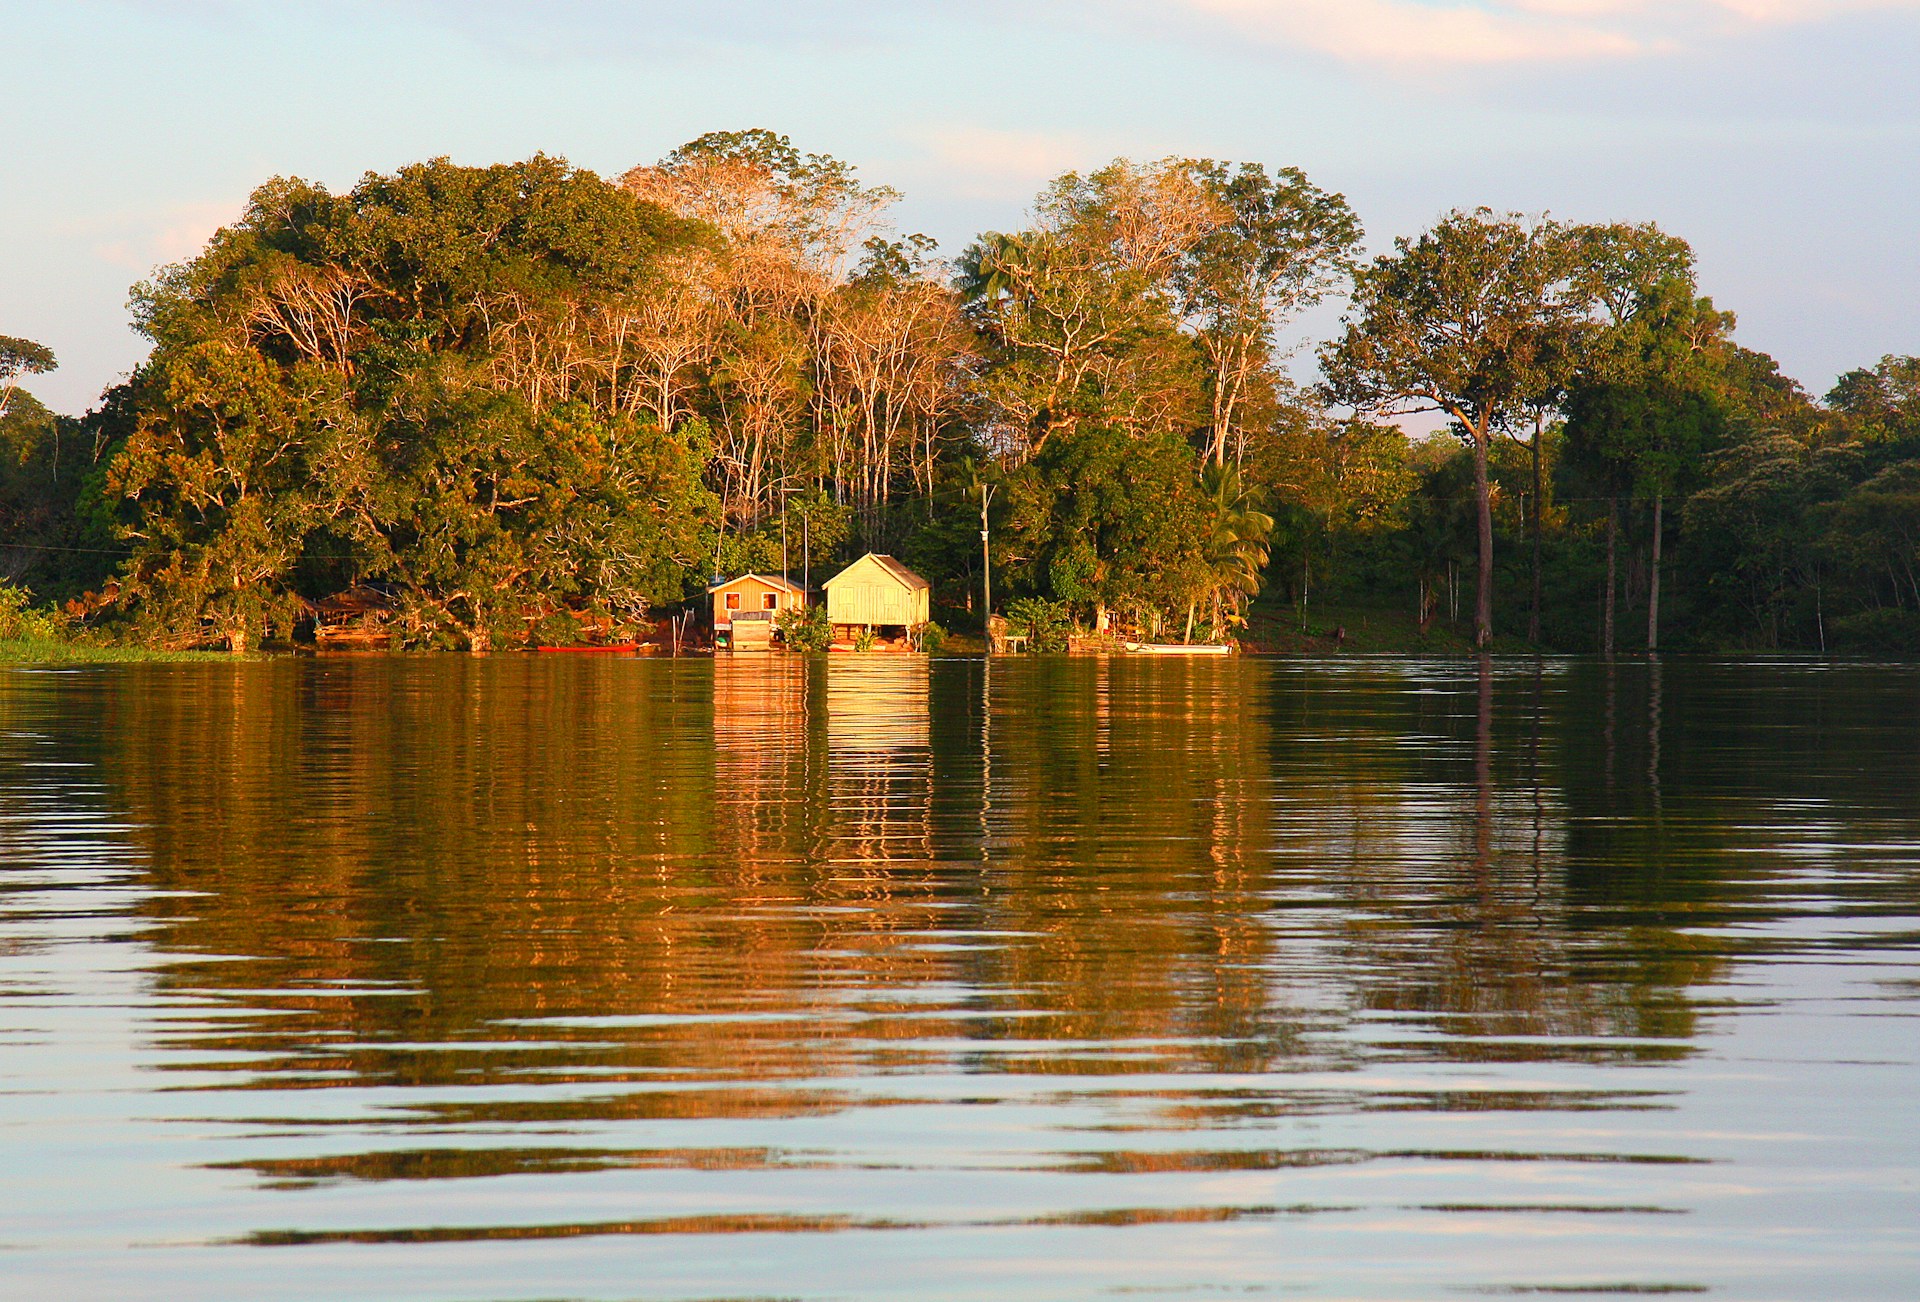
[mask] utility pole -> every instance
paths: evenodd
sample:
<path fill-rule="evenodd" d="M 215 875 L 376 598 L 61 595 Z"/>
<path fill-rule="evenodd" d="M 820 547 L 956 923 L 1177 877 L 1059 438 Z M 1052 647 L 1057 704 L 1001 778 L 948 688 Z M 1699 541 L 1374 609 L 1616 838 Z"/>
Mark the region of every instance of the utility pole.
<path fill-rule="evenodd" d="M 980 487 L 982 496 L 980 537 L 982 542 L 983 580 L 983 628 L 985 651 L 989 657 L 992 652 L 991 611 L 990 545 L 988 510 L 994 486 L 983 482 Z"/>

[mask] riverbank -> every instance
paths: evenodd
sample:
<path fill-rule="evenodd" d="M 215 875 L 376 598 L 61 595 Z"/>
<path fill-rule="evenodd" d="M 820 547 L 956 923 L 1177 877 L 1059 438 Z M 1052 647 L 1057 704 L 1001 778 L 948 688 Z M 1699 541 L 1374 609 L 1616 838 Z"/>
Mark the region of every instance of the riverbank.
<path fill-rule="evenodd" d="M 171 651 L 119 645 L 91 645 L 55 639 L 31 638 L 0 639 L 0 666 L 50 665 L 101 663 L 175 662 L 244 659 L 222 651 Z"/>
<path fill-rule="evenodd" d="M 1256 602 L 1249 611 L 1248 624 L 1240 639 L 1242 649 L 1249 653 L 1278 655 L 1391 654 L 1414 656 L 1454 656 L 1475 654 L 1471 624 L 1452 625 L 1437 619 L 1425 629 L 1406 611 L 1340 604 L 1310 607 L 1303 622 L 1296 606 Z M 1496 635 L 1489 650 L 1495 654 L 1527 654 L 1539 649 L 1523 637 Z"/>

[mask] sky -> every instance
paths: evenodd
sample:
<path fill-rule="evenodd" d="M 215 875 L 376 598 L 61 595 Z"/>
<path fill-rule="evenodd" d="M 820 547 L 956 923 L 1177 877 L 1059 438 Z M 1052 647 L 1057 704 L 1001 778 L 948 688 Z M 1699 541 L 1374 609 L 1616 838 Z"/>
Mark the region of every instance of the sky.
<path fill-rule="evenodd" d="M 56 410 L 79 414 L 142 361 L 146 345 L 128 324 L 128 288 L 161 265 L 193 255 L 265 179 L 292 174 L 345 190 L 363 174 L 438 155 L 477 165 L 547 152 L 611 176 L 709 130 L 767 126 L 903 192 L 898 225 L 933 234 L 953 256 L 980 230 L 1017 228 L 1038 187 L 1059 171 L 1175 155 L 1297 166 L 1353 203 L 1377 252 L 1455 208 L 1483 206 L 1574 220 L 1653 220 L 1694 243 L 1704 292 L 1739 316 L 1739 341 L 1769 353 L 1813 392 L 1885 354 L 1920 354 L 1920 0 L 927 0 L 915 5 L 863 0 L 269 0 L 0 0 L 0 331 L 54 348 L 62 368 L 27 386 Z M 1332 308 L 1301 324 L 1301 366 L 1338 318 Z"/>

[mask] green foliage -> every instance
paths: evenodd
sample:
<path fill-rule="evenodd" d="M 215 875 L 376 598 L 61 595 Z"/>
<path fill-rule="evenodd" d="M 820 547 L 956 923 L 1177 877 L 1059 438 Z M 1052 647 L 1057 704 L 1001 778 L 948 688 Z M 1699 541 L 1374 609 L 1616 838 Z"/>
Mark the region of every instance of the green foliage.
<path fill-rule="evenodd" d="M 1008 556 L 1004 569 L 1016 589 L 1084 608 L 1094 606 L 1143 613 L 1183 606 L 1190 592 L 1206 582 L 1212 518 L 1199 486 L 1196 457 L 1186 444 L 1166 437 L 1136 437 L 1103 427 L 1059 435 L 1007 483 L 1007 518 L 1002 533 Z"/>
<path fill-rule="evenodd" d="M 788 607 L 778 613 L 776 625 L 788 647 L 795 650 L 822 651 L 828 649 L 833 640 L 833 630 L 824 605 L 813 605 L 803 608 Z"/>
<path fill-rule="evenodd" d="M 855 636 L 853 648 L 856 652 L 865 653 L 872 650 L 876 640 L 875 630 L 863 626 Z"/>
<path fill-rule="evenodd" d="M 787 504 L 787 524 L 784 562 L 789 575 L 797 582 L 810 563 L 817 582 L 837 568 L 836 561 L 849 553 L 857 524 L 853 507 L 818 492 L 794 493 Z M 730 532 L 720 539 L 718 573 L 736 575 L 749 572 L 780 574 L 783 562 L 780 516 L 776 512 L 744 531 Z"/>
<path fill-rule="evenodd" d="M 1683 270 L 1663 270 L 1659 279 L 1634 283 L 1634 259 L 1614 254 L 1629 265 L 1608 278 L 1613 287 L 1606 295 L 1616 318 L 1592 340 L 1566 400 L 1569 454 L 1592 465 L 1594 477 L 1615 492 L 1631 491 L 1648 495 L 1670 493 L 1696 479 L 1702 457 L 1722 440 L 1727 422 L 1721 376 L 1728 359 L 1726 336 L 1733 324 L 1731 316 L 1714 310 L 1711 300 L 1694 297 L 1689 256 Z M 1676 251 L 1666 261 L 1679 261 Z"/>
<path fill-rule="evenodd" d="M 240 222 L 216 235 L 206 252 L 136 291 L 136 313 L 155 350 L 123 395 L 132 421 L 106 475 L 132 548 L 121 589 L 155 637 L 180 643 L 215 641 L 243 650 L 271 627 L 289 629 L 314 596 L 301 583 L 324 575 L 327 588 L 372 581 L 395 590 L 412 641 L 483 648 L 522 637 L 558 603 L 625 621 L 680 595 L 712 536 L 717 506 L 699 479 L 710 450 L 696 426 L 668 432 L 606 402 L 607 391 L 562 348 L 637 291 L 659 251 L 692 238 L 692 228 L 594 176 L 541 156 L 524 163 L 468 169 L 439 160 L 368 178 L 344 196 L 292 179 L 262 186 Z"/>
<path fill-rule="evenodd" d="M 948 638 L 947 630 L 936 622 L 930 620 L 920 626 L 915 630 L 920 649 L 928 655 L 939 655 L 944 648 Z"/>
<path fill-rule="evenodd" d="M 61 639 L 66 630 L 63 621 L 52 612 L 36 608 L 31 604 L 31 595 L 23 589 L 0 582 L 0 641 L 26 640 L 53 641 Z"/>
<path fill-rule="evenodd" d="M 23 375 L 48 373 L 56 369 L 58 364 L 52 351 L 45 346 L 31 340 L 10 336 L 0 335 L 0 419 L 5 417 L 17 395 L 16 382 Z"/>
<path fill-rule="evenodd" d="M 1920 611 L 1892 608 L 1878 608 L 1859 612 L 1836 619 L 1833 625 L 1833 646 L 1838 650 L 1906 656 L 1920 656 Z"/>
<path fill-rule="evenodd" d="M 1069 603 L 1034 597 L 1022 597 L 1008 604 L 1007 613 L 1009 628 L 1015 633 L 1026 637 L 1028 650 L 1032 652 L 1061 652 L 1067 650 L 1073 625 Z"/>
<path fill-rule="evenodd" d="M 1479 210 L 1456 212 L 1362 267 L 1354 212 L 1296 170 L 1188 159 L 1115 163 L 1049 183 L 1024 230 L 983 234 L 946 274 L 930 240 L 885 225 L 893 193 L 771 131 L 711 132 L 613 184 L 550 157 L 475 169 L 436 160 L 365 178 L 346 193 L 276 178 L 199 255 L 135 289 L 135 322 L 154 344 L 149 360 L 84 420 L 55 417 L 15 383 L 55 365 L 41 344 L 0 336 L 0 579 L 73 606 L 75 625 L 119 618 L 151 646 L 246 648 L 309 623 L 320 599 L 362 583 L 390 597 L 404 642 L 485 650 L 581 623 L 627 628 L 721 572 L 821 572 L 868 548 L 894 552 L 934 582 L 944 617 L 980 616 L 983 522 L 991 534 L 993 591 L 1050 647 L 1078 616 L 1224 638 L 1243 628 L 1252 597 L 1274 587 L 1303 627 L 1317 602 L 1390 604 L 1425 637 L 1471 587 L 1476 640 L 1539 584 L 1543 645 L 1588 650 L 1610 555 L 1622 610 L 1671 602 L 1676 645 L 1904 648 L 1920 596 L 1920 360 L 1892 355 L 1842 375 L 1821 403 L 1732 336 L 1733 318 L 1699 295 L 1691 248 L 1651 224 L 1571 225 Z M 1280 373 L 1281 330 L 1351 273 L 1355 294 L 1340 335 L 1320 349 L 1324 384 L 1302 393 Z M 1419 440 L 1369 417 L 1440 412 L 1452 433 Z M 782 628 L 795 648 L 825 644 L 824 611 Z"/>

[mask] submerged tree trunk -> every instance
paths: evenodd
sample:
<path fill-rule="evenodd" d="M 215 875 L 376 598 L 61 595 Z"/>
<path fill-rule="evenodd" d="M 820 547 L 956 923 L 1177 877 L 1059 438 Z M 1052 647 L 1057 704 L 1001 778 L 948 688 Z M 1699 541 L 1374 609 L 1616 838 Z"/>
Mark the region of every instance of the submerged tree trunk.
<path fill-rule="evenodd" d="M 1475 646 L 1485 650 L 1492 638 L 1493 558 L 1493 537 L 1489 473 L 1488 418 L 1483 417 L 1480 425 L 1474 432 L 1474 460 L 1475 488 L 1478 518 L 1478 566 L 1475 614 Z"/>
<path fill-rule="evenodd" d="M 1654 499 L 1650 576 L 1647 644 L 1649 653 L 1657 653 L 1659 637 L 1659 620 L 1661 593 L 1661 569 L 1663 522 L 1663 494 L 1656 493 Z"/>
<path fill-rule="evenodd" d="M 1606 540 L 1606 574 L 1603 598 L 1602 639 L 1603 656 L 1610 661 L 1613 657 L 1615 648 L 1615 612 L 1618 517 L 1618 500 L 1616 495 L 1609 498 Z"/>

